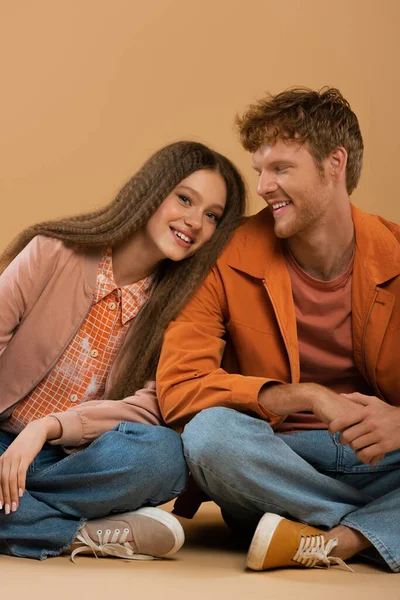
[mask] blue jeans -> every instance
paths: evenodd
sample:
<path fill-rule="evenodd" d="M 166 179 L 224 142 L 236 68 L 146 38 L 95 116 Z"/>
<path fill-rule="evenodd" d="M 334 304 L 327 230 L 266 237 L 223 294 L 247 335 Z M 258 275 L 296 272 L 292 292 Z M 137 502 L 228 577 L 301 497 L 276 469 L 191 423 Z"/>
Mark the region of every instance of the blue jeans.
<path fill-rule="evenodd" d="M 201 489 L 220 506 L 228 522 L 236 522 L 249 529 L 253 529 L 264 512 L 271 512 L 329 530 L 340 524 L 360 531 L 374 546 L 368 552 L 370 557 L 385 561 L 392 571 L 400 572 L 400 450 L 390 453 L 374 467 L 360 463 L 351 447 L 340 445 L 337 433 L 333 437 L 326 429 L 289 434 L 275 434 L 267 422 L 223 407 L 204 410 L 187 425 L 182 436 L 185 456 L 190 470 Z"/>
<path fill-rule="evenodd" d="M 165 427 L 123 422 L 114 429 L 102 435 L 86 448 L 74 454 L 67 455 L 60 446 L 45 445 L 28 469 L 26 489 L 16 512 L 5 515 L 4 509 L 0 511 L 0 553 L 23 557 L 41 559 L 58 555 L 72 543 L 80 526 L 87 520 L 104 517 L 110 513 L 132 511 L 144 506 L 156 506 L 168 501 L 180 494 L 187 484 L 187 469 L 183 456 L 180 435 Z M 0 454 L 4 453 L 16 436 L 0 430 Z"/>

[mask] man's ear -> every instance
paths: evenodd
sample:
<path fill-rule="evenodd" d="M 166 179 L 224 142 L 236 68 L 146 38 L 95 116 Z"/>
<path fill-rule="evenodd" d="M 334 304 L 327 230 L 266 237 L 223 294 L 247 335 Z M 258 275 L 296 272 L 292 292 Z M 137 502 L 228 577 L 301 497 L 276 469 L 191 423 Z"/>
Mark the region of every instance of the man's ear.
<path fill-rule="evenodd" d="M 329 172 L 334 180 L 338 183 L 344 180 L 345 182 L 347 161 L 348 155 L 346 149 L 341 146 L 334 149 L 327 157 L 328 161 L 328 168 Z"/>

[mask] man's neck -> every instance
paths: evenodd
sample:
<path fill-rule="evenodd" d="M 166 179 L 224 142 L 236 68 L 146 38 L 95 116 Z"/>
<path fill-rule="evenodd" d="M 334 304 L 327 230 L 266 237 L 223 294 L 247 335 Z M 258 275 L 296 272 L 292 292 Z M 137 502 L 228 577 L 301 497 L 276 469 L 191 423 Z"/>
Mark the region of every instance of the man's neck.
<path fill-rule="evenodd" d="M 355 238 L 354 227 L 349 206 L 349 213 L 336 221 L 318 226 L 312 230 L 294 236 L 286 241 L 287 245 L 299 266 L 306 272 L 314 278 L 325 281 L 331 280 L 343 273 L 347 268 L 352 258 L 354 252 Z"/>

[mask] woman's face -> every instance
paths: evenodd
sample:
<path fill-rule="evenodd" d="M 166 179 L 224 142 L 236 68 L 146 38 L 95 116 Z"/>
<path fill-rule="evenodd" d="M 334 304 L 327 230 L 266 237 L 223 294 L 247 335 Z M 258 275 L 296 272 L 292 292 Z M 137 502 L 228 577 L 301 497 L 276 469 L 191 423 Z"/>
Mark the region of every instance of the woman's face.
<path fill-rule="evenodd" d="M 154 249 L 158 251 L 160 259 L 165 258 L 177 261 L 187 258 L 196 252 L 211 238 L 224 211 L 226 203 L 226 186 L 223 178 L 218 172 L 207 170 L 200 170 L 193 173 L 182 181 L 178 185 L 166 198 L 146 224 L 145 231 L 149 242 L 154 245 Z"/>

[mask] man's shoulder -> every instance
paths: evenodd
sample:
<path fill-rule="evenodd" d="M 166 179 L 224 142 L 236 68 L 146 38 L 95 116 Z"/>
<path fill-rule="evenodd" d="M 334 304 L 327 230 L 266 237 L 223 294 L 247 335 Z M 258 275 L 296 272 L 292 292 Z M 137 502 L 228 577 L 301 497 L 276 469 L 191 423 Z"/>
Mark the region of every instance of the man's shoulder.
<path fill-rule="evenodd" d="M 380 216 L 367 213 L 352 206 L 352 215 L 355 228 L 356 238 L 356 258 L 355 267 L 362 264 L 364 269 L 367 269 L 373 281 L 378 285 L 389 281 L 399 277 L 400 273 L 400 226 Z"/>
<path fill-rule="evenodd" d="M 371 215 L 373 216 L 377 218 L 377 219 L 387 230 L 391 232 L 396 239 L 399 244 L 400 242 L 400 225 L 394 222 L 388 220 L 380 216 L 376 215 Z"/>
<path fill-rule="evenodd" d="M 357 231 L 357 227 L 368 230 L 373 235 L 380 235 L 392 234 L 397 241 L 400 242 L 400 225 L 377 214 L 368 213 L 352 205 L 352 215 Z"/>
<path fill-rule="evenodd" d="M 396 249 L 400 243 L 400 225 L 379 215 L 368 213 L 352 205 L 352 215 L 355 228 L 356 234 L 364 236 L 371 242 L 376 241 L 387 246 L 392 246 Z"/>
<path fill-rule="evenodd" d="M 274 232 L 273 219 L 269 209 L 266 208 L 253 215 L 245 217 L 240 225 L 233 235 L 217 262 L 217 264 L 222 265 L 232 261 L 237 262 L 237 258 L 253 260 L 257 263 L 262 257 L 266 257 L 274 250 L 277 239 Z"/>

